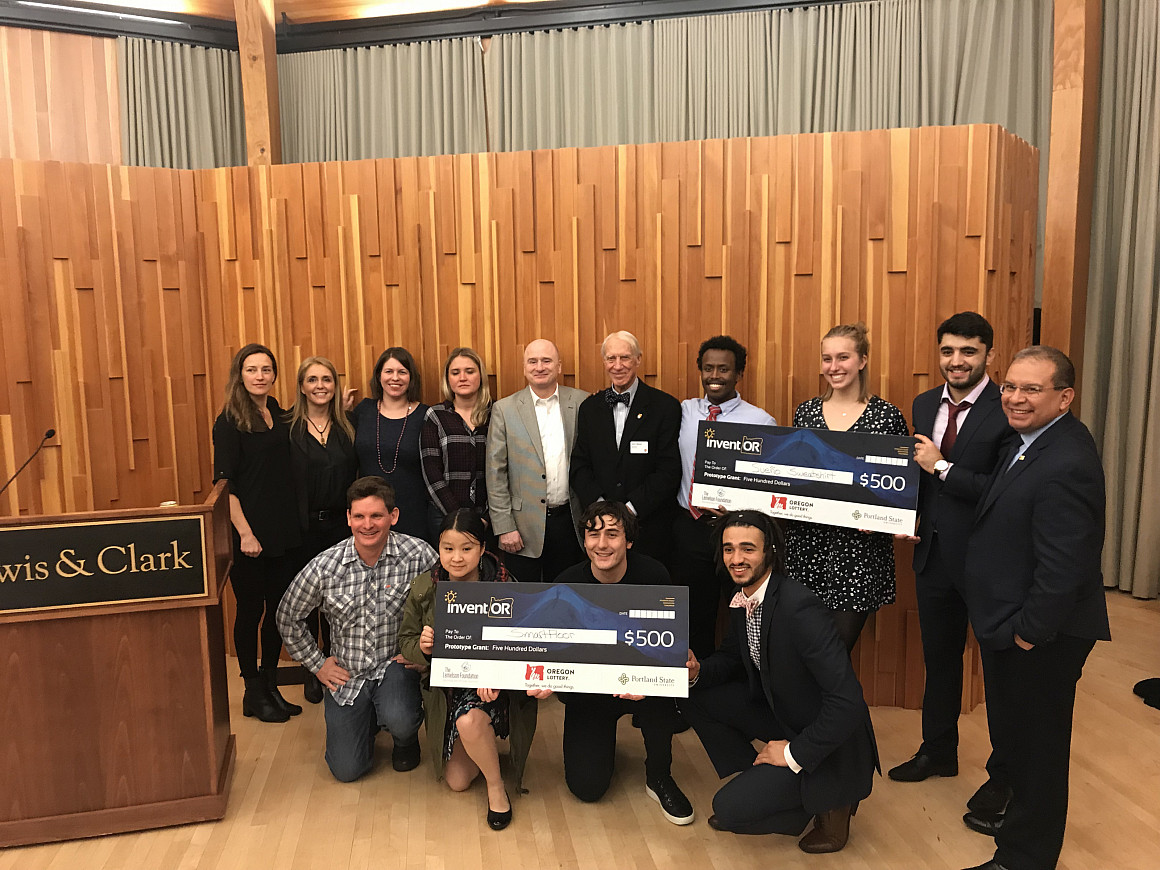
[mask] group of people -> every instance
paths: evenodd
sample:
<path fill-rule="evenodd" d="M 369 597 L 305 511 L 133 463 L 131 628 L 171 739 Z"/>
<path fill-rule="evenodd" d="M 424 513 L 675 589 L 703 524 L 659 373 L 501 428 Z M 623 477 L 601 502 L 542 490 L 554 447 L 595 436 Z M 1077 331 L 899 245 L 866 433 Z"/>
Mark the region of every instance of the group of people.
<path fill-rule="evenodd" d="M 645 745 L 645 792 L 675 825 L 693 822 L 693 807 L 671 776 L 672 734 L 691 724 L 721 778 L 738 774 L 715 795 L 709 825 L 726 832 L 798 834 L 804 852 L 837 852 L 879 765 L 872 723 L 849 657 L 869 614 L 894 600 L 894 543 L 890 535 L 798 522 L 783 524 L 762 513 L 692 503 L 697 424 L 705 420 L 773 425 L 773 418 L 738 395 L 747 350 L 729 335 L 707 339 L 697 353 L 704 394 L 682 402 L 640 380 L 641 346 L 630 332 L 608 335 L 600 348 L 610 386 L 591 394 L 561 384 L 560 350 L 546 338 L 528 343 L 523 356 L 527 388 L 493 403 L 483 360 L 470 348 L 453 349 L 443 366 L 441 405 L 422 405 L 418 368 L 405 348 L 387 348 L 375 363 L 369 397 L 354 407 L 330 361 L 314 356 L 300 365 L 294 409 L 285 415 L 271 394 L 278 368 L 270 349 L 248 344 L 233 358 L 225 406 L 214 425 L 215 479 L 228 479 L 235 536 L 235 644 L 245 685 L 244 714 L 280 722 L 302 710 L 279 693 L 275 669 L 282 645 L 310 674 L 304 697 L 324 703 L 327 763 L 336 778 L 348 782 L 370 771 L 379 730 L 392 733 L 392 766 L 401 772 L 419 766 L 422 721 L 434 770 L 455 791 L 486 780 L 488 825 L 499 831 L 512 819 L 495 740 L 506 737 L 518 785 L 535 732 L 537 703 L 550 693 L 431 688 L 426 677 L 432 647 L 435 587 L 462 580 L 679 584 L 690 588 L 689 698 L 681 700 L 563 693 L 565 784 L 582 801 L 600 800 L 612 781 L 617 720 L 630 713 Z M 968 617 L 982 646 L 993 752 L 988 783 L 970 801 L 966 823 L 999 843 L 988 870 L 1053 867 L 1062 844 L 1072 703 L 1079 672 L 1095 640 L 1108 635 L 1099 570 L 1103 503 L 1102 474 L 1088 430 L 1066 411 L 1074 395 L 1074 371 L 1062 353 L 1038 346 L 1017 354 L 1001 389 L 986 376 L 994 335 L 984 317 L 966 311 L 941 324 L 937 333 L 944 386 L 915 398 L 915 459 L 923 470 L 914 560 L 927 676 L 921 749 L 889 775 L 904 782 L 957 774 L 957 718 Z M 909 435 L 902 411 L 869 391 L 867 330 L 857 324 L 834 327 L 820 342 L 825 393 L 798 406 L 794 426 Z M 1000 571 L 996 553 L 1011 555 Z"/>

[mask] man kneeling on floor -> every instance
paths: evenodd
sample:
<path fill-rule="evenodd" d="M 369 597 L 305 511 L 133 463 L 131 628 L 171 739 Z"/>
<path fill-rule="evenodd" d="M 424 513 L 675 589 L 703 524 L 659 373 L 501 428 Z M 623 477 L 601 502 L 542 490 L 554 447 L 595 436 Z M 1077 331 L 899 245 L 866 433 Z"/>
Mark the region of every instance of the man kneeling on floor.
<path fill-rule="evenodd" d="M 578 693 L 559 693 L 565 708 L 563 743 L 565 781 L 570 791 L 582 801 L 597 802 L 608 790 L 614 771 L 617 722 L 624 714 L 632 714 L 644 740 L 645 756 L 646 794 L 659 804 L 665 818 L 676 825 L 687 825 L 695 819 L 693 807 L 671 776 L 672 744 L 677 712 L 672 698 L 625 694 L 609 695 Z M 598 501 L 585 510 L 579 521 L 588 559 L 560 573 L 556 583 L 618 583 L 642 585 L 670 585 L 669 573 L 659 561 L 632 550 L 638 527 L 634 513 L 621 502 Z"/>
<path fill-rule="evenodd" d="M 379 477 L 364 477 L 354 482 L 347 491 L 347 517 L 353 536 L 316 556 L 295 578 L 277 609 L 278 626 L 289 654 L 317 677 L 323 687 L 326 730 L 325 760 L 334 776 L 342 782 L 354 781 L 372 769 L 375 736 L 383 728 L 393 737 L 392 765 L 396 771 L 410 771 L 420 764 L 418 730 L 423 717 L 418 668 L 399 654 L 399 630 L 412 579 L 436 565 L 436 552 L 421 539 L 391 531 L 400 516 L 392 486 Z M 306 627 L 306 617 L 318 606 L 331 624 L 333 655 L 325 658 Z"/>
<path fill-rule="evenodd" d="M 729 631 L 719 650 L 701 662 L 689 651 L 690 694 L 680 708 L 699 736 L 720 778 L 739 773 L 715 794 L 710 827 L 738 833 L 800 835 L 813 817 L 814 827 L 798 844 L 808 853 L 839 852 L 847 842 L 850 817 L 870 791 L 878 757 L 871 721 L 861 688 L 828 610 L 812 592 L 784 575 L 783 534 L 779 523 L 759 511 L 730 512 L 719 521 L 719 555 L 736 590 L 731 606 Z M 755 739 L 767 742 L 759 753 L 750 742 Z"/>

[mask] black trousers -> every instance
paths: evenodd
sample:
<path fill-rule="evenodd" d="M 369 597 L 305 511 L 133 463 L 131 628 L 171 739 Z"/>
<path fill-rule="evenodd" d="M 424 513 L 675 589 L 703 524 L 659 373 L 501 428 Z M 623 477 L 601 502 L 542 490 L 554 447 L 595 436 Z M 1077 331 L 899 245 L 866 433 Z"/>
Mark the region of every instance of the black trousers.
<path fill-rule="evenodd" d="M 1003 758 L 1013 792 L 996 845 L 995 860 L 1009 870 L 1050 870 L 1056 866 L 1064 838 L 1068 800 L 1070 750 L 1076 685 L 1095 641 L 1060 635 L 1055 640 L 1025 651 L 1016 647 L 999 651 L 983 651 L 989 721 L 996 752 Z"/>
<path fill-rule="evenodd" d="M 958 728 L 963 686 L 963 656 L 966 645 L 968 618 L 967 606 L 962 595 L 962 566 L 947 563 L 939 544 L 939 536 L 935 533 L 924 570 L 916 576 L 916 591 L 925 669 L 925 679 L 922 712 L 922 744 L 919 751 L 941 761 L 957 760 Z M 1008 777 L 999 756 L 993 751 L 986 765 L 990 778 L 1005 784 Z M 996 745 L 992 731 L 990 744 Z M 986 663 L 984 659 L 984 677 L 986 681 Z"/>
<path fill-rule="evenodd" d="M 235 546 L 234 563 L 230 573 L 230 580 L 237 606 L 233 631 L 235 648 L 242 678 L 258 677 L 258 649 L 260 636 L 262 668 L 277 668 L 283 642 L 276 623 L 276 610 L 293 576 L 293 555 L 268 556 L 264 552 L 255 558 L 245 556 Z"/>
<path fill-rule="evenodd" d="M 751 741 L 785 739 L 765 698 L 754 698 L 747 683 L 734 681 L 702 689 L 692 688 L 689 698 L 680 702 L 681 711 L 700 739 L 719 777 L 738 774 L 714 795 L 713 809 L 721 828 L 738 833 L 800 835 L 813 817 L 803 807 L 800 776 L 788 768 L 765 764 L 753 766 L 757 753 Z"/>
<path fill-rule="evenodd" d="M 719 570 L 720 565 L 715 557 L 716 530 L 706 517 L 695 521 L 687 510 L 678 510 L 673 523 L 673 547 L 667 560 L 674 585 L 688 586 L 690 599 L 689 612 L 689 627 L 690 647 L 699 659 L 707 658 L 716 648 L 716 630 L 719 610 L 723 599 L 729 590 L 729 582 Z"/>
<path fill-rule="evenodd" d="M 538 582 L 551 583 L 566 569 L 585 559 L 585 555 L 578 542 L 570 505 L 566 504 L 549 512 L 546 518 L 544 546 L 540 557 L 531 557 L 505 553 L 501 554 L 505 565 L 518 581 L 525 582 Z"/>
<path fill-rule="evenodd" d="M 675 722 L 676 706 L 671 698 L 650 697 L 637 702 L 609 696 L 589 694 L 570 694 L 565 701 L 565 713 L 563 737 L 563 756 L 566 782 L 569 789 L 580 800 L 590 802 L 599 800 L 607 791 L 614 772 L 617 723 L 621 716 L 635 714 L 644 740 L 646 781 L 654 781 L 671 773 L 672 752 L 671 745 Z"/>

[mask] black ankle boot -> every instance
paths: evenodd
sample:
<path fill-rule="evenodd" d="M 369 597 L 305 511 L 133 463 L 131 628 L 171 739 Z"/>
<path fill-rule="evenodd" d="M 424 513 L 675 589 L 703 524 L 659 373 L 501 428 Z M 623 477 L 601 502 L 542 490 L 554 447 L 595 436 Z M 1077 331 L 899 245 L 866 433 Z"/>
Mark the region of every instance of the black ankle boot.
<path fill-rule="evenodd" d="M 299 705 L 293 704 L 285 700 L 279 692 L 277 679 L 278 667 L 272 668 L 261 668 L 261 674 L 266 683 L 270 695 L 274 703 L 284 712 L 289 716 L 293 716 L 301 714 L 303 708 Z"/>
<path fill-rule="evenodd" d="M 275 701 L 271 694 L 264 677 L 245 677 L 245 691 L 242 703 L 243 715 L 247 717 L 255 717 L 264 722 L 278 723 L 288 721 L 290 714 L 282 709 Z"/>

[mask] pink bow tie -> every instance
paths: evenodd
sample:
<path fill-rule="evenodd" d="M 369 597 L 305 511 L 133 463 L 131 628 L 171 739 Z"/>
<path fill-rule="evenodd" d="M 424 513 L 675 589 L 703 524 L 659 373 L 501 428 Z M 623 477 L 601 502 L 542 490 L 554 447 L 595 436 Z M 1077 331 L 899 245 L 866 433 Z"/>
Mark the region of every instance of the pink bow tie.
<path fill-rule="evenodd" d="M 738 590 L 730 602 L 730 607 L 737 608 L 745 608 L 747 617 L 752 617 L 754 612 L 761 602 L 756 596 L 747 597 L 742 590 Z"/>

